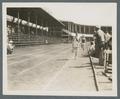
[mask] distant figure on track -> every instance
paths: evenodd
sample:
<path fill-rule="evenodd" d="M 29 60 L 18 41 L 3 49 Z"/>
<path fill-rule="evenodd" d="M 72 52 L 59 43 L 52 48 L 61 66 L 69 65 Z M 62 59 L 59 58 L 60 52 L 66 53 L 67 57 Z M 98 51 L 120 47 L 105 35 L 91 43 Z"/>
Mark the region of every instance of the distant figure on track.
<path fill-rule="evenodd" d="M 48 40 L 45 40 L 45 44 L 48 44 Z"/>
<path fill-rule="evenodd" d="M 85 48 L 86 39 L 84 35 L 82 35 L 81 40 L 81 47 L 84 52 Z"/>
<path fill-rule="evenodd" d="M 77 36 L 77 33 L 75 37 L 73 37 L 72 46 L 72 52 L 76 53 L 75 54 L 74 59 L 76 59 L 78 50 L 79 44 L 79 40 Z"/>

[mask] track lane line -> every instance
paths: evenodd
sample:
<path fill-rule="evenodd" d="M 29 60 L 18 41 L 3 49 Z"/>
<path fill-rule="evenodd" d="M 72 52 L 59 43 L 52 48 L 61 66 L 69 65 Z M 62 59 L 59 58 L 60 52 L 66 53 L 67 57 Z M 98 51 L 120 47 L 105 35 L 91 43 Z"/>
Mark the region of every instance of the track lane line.
<path fill-rule="evenodd" d="M 27 69 L 17 74 L 19 76 L 23 75 L 24 73 L 29 71 L 41 65 L 42 64 L 43 64 L 51 60 L 52 60 L 57 57 L 61 54 L 63 54 L 67 52 L 69 52 L 69 50 L 67 50 L 65 51 L 60 53 L 56 55 L 52 58 L 49 58 L 45 61 L 44 61 L 37 65 L 33 67 Z"/>
<path fill-rule="evenodd" d="M 8 64 L 9 66 L 20 63 L 25 62 L 25 61 L 33 59 L 33 57 L 28 58 L 23 60 L 13 62 Z M 34 58 L 42 57 L 46 54 L 42 54 L 40 57 L 40 55 L 36 55 Z M 45 53 L 47 54 L 50 54 L 55 52 L 57 50 L 54 50 L 49 53 Z M 62 48 L 59 50 L 64 50 L 69 48 L 67 47 L 66 48 Z M 47 52 L 49 52 L 48 50 Z"/>

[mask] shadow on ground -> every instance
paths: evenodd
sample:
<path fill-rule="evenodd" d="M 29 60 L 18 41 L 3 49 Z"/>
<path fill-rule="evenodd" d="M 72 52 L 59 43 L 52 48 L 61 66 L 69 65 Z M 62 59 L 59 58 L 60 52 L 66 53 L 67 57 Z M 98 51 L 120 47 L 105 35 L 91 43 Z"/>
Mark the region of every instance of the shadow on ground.
<path fill-rule="evenodd" d="M 91 66 L 69 66 L 69 68 L 84 68 L 89 67 Z"/>

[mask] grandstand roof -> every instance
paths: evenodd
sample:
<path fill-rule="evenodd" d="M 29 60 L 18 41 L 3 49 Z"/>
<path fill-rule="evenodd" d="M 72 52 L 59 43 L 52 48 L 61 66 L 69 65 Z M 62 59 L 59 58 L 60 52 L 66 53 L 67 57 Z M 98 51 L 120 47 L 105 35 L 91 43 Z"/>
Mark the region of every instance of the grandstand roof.
<path fill-rule="evenodd" d="M 7 14 L 13 16 L 14 17 L 18 17 L 18 11 L 19 13 L 19 18 L 27 21 L 29 16 L 30 16 L 30 22 L 35 23 L 36 23 L 35 17 L 36 18 L 37 16 L 37 24 L 42 25 L 40 24 L 45 25 L 46 23 L 44 22 L 47 22 L 47 25 L 50 26 L 52 25 L 50 24 L 57 26 L 64 26 L 64 24 L 51 15 L 47 12 L 41 8 L 25 8 L 21 7 L 23 8 L 7 8 Z"/>

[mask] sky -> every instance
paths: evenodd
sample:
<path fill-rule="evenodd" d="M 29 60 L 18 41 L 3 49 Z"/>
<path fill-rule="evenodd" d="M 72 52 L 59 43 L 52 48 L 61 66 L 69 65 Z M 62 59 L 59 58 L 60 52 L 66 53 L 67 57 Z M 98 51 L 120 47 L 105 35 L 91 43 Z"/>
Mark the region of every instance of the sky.
<path fill-rule="evenodd" d="M 114 22 L 116 19 L 116 3 L 43 3 L 38 5 L 41 7 L 57 19 L 60 20 L 71 21 L 79 24 L 92 25 L 103 25 L 112 26 Z"/>
<path fill-rule="evenodd" d="M 51 3 L 45 2 L 47 3 L 42 2 L 40 3 L 17 3 L 7 4 L 7 6 L 11 7 L 15 6 L 13 7 L 34 7 L 32 8 L 37 7 L 38 9 L 38 7 L 42 8 L 58 20 L 69 21 L 83 25 L 97 25 L 102 26 L 100 25 L 105 26 L 115 26 L 117 22 L 117 3 L 54 3 L 56 2 Z"/>

